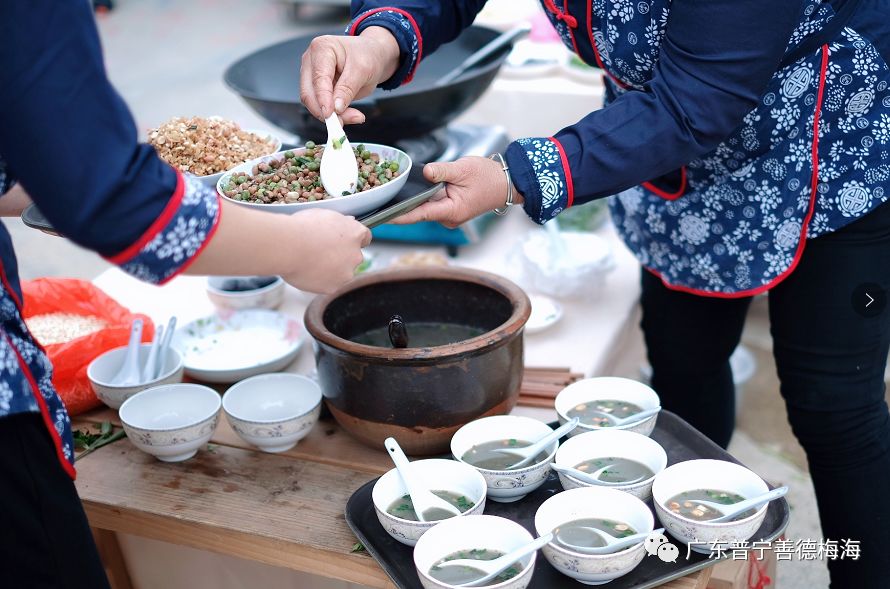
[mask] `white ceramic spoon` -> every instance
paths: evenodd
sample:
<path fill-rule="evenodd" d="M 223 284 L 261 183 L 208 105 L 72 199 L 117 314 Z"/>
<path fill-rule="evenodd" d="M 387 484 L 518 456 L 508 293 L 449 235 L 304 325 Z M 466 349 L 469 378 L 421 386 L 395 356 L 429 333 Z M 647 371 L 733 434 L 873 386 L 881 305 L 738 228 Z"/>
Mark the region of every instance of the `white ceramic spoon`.
<path fill-rule="evenodd" d="M 143 320 L 138 318 L 133 321 L 131 326 L 131 330 L 124 363 L 118 372 L 110 382 L 116 386 L 132 386 L 140 384 L 141 380 L 141 374 L 139 356 L 143 326 Z"/>
<path fill-rule="evenodd" d="M 634 484 L 646 480 L 643 476 L 623 482 L 613 482 L 600 480 L 599 477 L 604 471 L 614 465 L 607 466 L 591 473 L 587 473 L 571 467 L 562 466 L 552 462 L 550 466 L 554 471 L 560 472 L 584 482 L 591 484 L 605 486 L 621 486 Z"/>
<path fill-rule="evenodd" d="M 325 120 L 328 136 L 320 163 L 320 178 L 325 191 L 333 197 L 337 197 L 354 193 L 356 189 L 358 180 L 358 166 L 354 153 L 341 124 L 337 114 L 334 113 Z"/>
<path fill-rule="evenodd" d="M 786 486 L 782 486 L 756 497 L 729 505 L 709 501 L 699 500 L 692 500 L 693 503 L 701 505 L 717 511 L 724 514 L 713 519 L 705 520 L 707 523 L 721 523 L 729 521 L 748 510 L 759 507 L 764 504 L 784 496 L 790 489 Z"/>
<path fill-rule="evenodd" d="M 545 436 L 539 440 L 525 447 L 515 447 L 499 449 L 494 449 L 493 452 L 506 453 L 520 456 L 519 460 L 508 467 L 510 469 L 520 468 L 527 465 L 539 454 L 557 440 L 577 427 L 580 421 L 578 417 L 574 417 L 565 424 Z"/>
<path fill-rule="evenodd" d="M 163 336 L 163 326 L 157 326 L 154 331 L 154 335 L 148 358 L 145 365 L 142 370 L 141 378 L 141 382 L 145 383 L 154 379 L 157 373 L 157 367 L 158 351 L 160 346 L 160 342 Z"/>
<path fill-rule="evenodd" d="M 407 489 L 419 521 L 427 523 L 426 515 L 432 510 L 444 511 L 458 517 L 462 513 L 454 506 L 432 493 L 417 476 L 408 459 L 394 438 L 390 437 L 385 440 L 384 444 L 400 475 Z"/>
<path fill-rule="evenodd" d="M 597 555 L 613 553 L 644 541 L 651 534 L 662 534 L 665 528 L 660 528 L 648 533 L 640 533 L 622 538 L 616 538 L 598 529 L 591 527 L 580 527 L 572 529 L 583 529 L 589 533 L 598 535 L 606 544 L 606 546 L 596 547 L 588 547 L 577 545 L 573 543 L 565 541 L 560 535 L 560 531 L 558 527 L 554 532 L 562 545 L 568 547 L 573 551 L 585 554 L 592 554 Z"/>
<path fill-rule="evenodd" d="M 171 316 L 166 326 L 163 330 L 163 337 L 160 344 L 158 354 L 158 359 L 154 377 L 157 378 L 162 373 L 170 343 L 175 331 L 177 320 L 176 316 Z"/>
<path fill-rule="evenodd" d="M 490 560 L 458 559 L 449 561 L 436 565 L 439 568 L 461 566 L 477 570 L 486 574 L 471 582 L 455 585 L 459 587 L 476 587 L 487 583 L 528 555 L 536 551 L 553 540 L 553 534 L 549 533 L 536 539 L 531 542 L 500 557 Z"/>
<path fill-rule="evenodd" d="M 641 421 L 660 412 L 661 408 L 660 406 L 654 408 L 643 410 L 624 418 L 618 418 L 608 413 L 594 410 L 588 412 L 607 419 L 611 422 L 612 426 L 610 427 L 617 427 Z"/>

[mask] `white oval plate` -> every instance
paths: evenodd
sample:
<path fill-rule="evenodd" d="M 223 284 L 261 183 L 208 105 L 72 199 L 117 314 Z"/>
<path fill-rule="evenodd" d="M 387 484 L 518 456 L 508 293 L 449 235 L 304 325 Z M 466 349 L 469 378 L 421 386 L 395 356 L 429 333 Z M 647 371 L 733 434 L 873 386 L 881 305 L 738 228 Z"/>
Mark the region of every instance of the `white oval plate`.
<path fill-rule="evenodd" d="M 233 168 L 221 176 L 216 185 L 218 193 L 231 202 L 246 207 L 273 212 L 290 214 L 312 208 L 324 208 L 334 210 L 346 215 L 358 216 L 378 209 L 394 198 L 406 183 L 410 172 L 412 163 L 410 158 L 405 152 L 389 146 L 371 143 L 364 143 L 365 148 L 373 153 L 377 153 L 386 160 L 393 160 L 399 163 L 399 176 L 384 185 L 351 195 L 328 198 L 323 200 L 303 203 L 259 204 L 230 199 L 224 196 L 223 187 L 228 184 L 232 174 L 242 172 L 250 175 L 254 165 L 283 157 L 287 150 L 301 155 L 305 148 L 298 148 L 280 151 L 273 154 L 252 160 Z"/>
<path fill-rule="evenodd" d="M 552 298 L 541 295 L 533 294 L 529 294 L 529 298 L 531 302 L 531 314 L 525 327 L 525 331 L 530 334 L 534 334 L 543 331 L 557 323 L 562 318 L 563 312 L 562 307 Z"/>
<path fill-rule="evenodd" d="M 215 383 L 232 383 L 255 375 L 282 370 L 294 361 L 305 338 L 304 328 L 298 320 L 274 311 L 259 309 L 251 309 L 213 315 L 196 320 L 178 329 L 173 337 L 172 344 L 182 355 L 186 374 L 200 381 Z"/>

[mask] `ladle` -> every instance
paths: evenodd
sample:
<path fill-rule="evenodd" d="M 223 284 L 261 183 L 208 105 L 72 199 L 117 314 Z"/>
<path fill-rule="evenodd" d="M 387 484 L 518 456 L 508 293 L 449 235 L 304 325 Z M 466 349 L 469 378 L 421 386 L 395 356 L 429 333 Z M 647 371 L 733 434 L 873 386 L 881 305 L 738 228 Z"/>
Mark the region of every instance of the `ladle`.
<path fill-rule="evenodd" d="M 395 439 L 391 437 L 385 440 L 384 444 L 390 455 L 406 487 L 416 514 L 419 521 L 423 522 L 440 520 L 452 516 L 457 516 L 462 513 L 454 506 L 432 493 L 417 476 L 408 459 Z M 440 517 L 428 518 L 432 514 L 444 516 Z"/>
<path fill-rule="evenodd" d="M 403 348 L 407 348 L 409 344 L 409 338 L 406 325 L 404 321 L 400 315 L 393 315 L 390 320 L 388 327 L 388 333 L 390 341 L 393 347 L 398 349 Z"/>
<path fill-rule="evenodd" d="M 519 461 L 510 465 L 509 469 L 519 468 L 527 465 L 544 450 L 557 440 L 577 427 L 580 422 L 579 418 L 575 417 L 566 423 L 537 441 L 525 447 L 513 447 L 493 450 L 493 452 L 506 453 L 512 454 L 522 457 Z"/>
<path fill-rule="evenodd" d="M 725 504 L 702 500 L 692 500 L 693 503 L 707 507 L 724 514 L 713 519 L 705 520 L 708 523 L 722 523 L 730 521 L 739 515 L 753 508 L 758 508 L 764 504 L 784 496 L 789 490 L 788 486 L 783 486 L 760 495 L 753 498 L 732 504 Z"/>
<path fill-rule="evenodd" d="M 560 530 L 558 527 L 554 532 L 555 536 L 559 539 L 560 544 L 576 552 L 587 554 L 610 554 L 626 548 L 644 541 L 650 534 L 663 534 L 664 528 L 657 529 L 652 532 L 639 533 L 622 538 L 616 538 L 596 528 L 583 526 L 581 527 L 573 527 L 572 530 L 583 530 L 589 533 L 594 533 L 600 537 L 607 545 L 599 547 L 587 547 L 568 542 L 560 535 Z"/>
<path fill-rule="evenodd" d="M 491 560 L 457 559 L 444 562 L 436 565 L 438 568 L 458 566 L 466 567 L 485 573 L 485 575 L 473 581 L 455 585 L 459 587 L 477 587 L 487 583 L 528 555 L 536 551 L 552 541 L 554 536 L 551 532 L 502 556 Z"/>
<path fill-rule="evenodd" d="M 352 194 L 356 191 L 358 179 L 358 167 L 355 155 L 343 129 L 336 111 L 325 120 L 328 133 L 328 137 L 321 160 L 319 172 L 322 184 L 326 192 L 332 196 L 337 197 Z"/>
<path fill-rule="evenodd" d="M 558 465 L 555 463 L 551 463 L 550 467 L 555 471 L 565 474 L 586 483 L 603 486 L 622 486 L 634 484 L 646 480 L 643 476 L 623 482 L 613 482 L 600 480 L 599 477 L 604 471 L 614 465 L 606 466 L 592 473 L 587 473 L 577 469 L 570 467 Z"/>
<path fill-rule="evenodd" d="M 657 414 L 661 409 L 660 405 L 657 407 L 643 410 L 624 418 L 619 418 L 605 412 L 592 410 L 588 411 L 589 414 L 595 414 L 595 416 L 608 419 L 611 423 L 611 427 L 618 427 L 641 421 L 651 416 Z"/>

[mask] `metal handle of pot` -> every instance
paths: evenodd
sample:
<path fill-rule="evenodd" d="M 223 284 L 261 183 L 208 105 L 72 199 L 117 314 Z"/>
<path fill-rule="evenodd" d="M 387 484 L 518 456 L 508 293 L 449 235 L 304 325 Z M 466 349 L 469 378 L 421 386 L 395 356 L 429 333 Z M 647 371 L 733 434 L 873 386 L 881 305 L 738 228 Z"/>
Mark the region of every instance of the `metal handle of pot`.
<path fill-rule="evenodd" d="M 452 82 L 471 68 L 516 39 L 527 34 L 531 31 L 531 25 L 528 23 L 523 23 L 498 36 L 494 39 L 469 56 L 459 65 L 448 73 L 443 76 L 436 82 L 435 86 L 443 86 Z"/>

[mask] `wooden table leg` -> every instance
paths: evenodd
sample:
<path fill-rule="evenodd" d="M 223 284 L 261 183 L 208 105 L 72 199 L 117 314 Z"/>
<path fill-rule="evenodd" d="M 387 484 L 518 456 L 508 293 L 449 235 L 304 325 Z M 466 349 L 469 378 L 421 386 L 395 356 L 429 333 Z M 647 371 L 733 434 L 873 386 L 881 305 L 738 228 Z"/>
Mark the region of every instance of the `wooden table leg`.
<path fill-rule="evenodd" d="M 123 555 L 115 532 L 97 528 L 91 528 L 105 571 L 112 589 L 133 589 L 133 588 Z"/>

